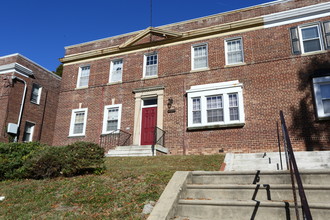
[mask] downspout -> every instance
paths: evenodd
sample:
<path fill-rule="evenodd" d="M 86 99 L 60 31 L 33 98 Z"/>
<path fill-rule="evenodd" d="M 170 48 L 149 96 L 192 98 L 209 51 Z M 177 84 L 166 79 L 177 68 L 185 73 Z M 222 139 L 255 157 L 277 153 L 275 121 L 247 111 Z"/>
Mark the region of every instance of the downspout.
<path fill-rule="evenodd" d="M 20 128 L 21 118 L 22 120 L 23 109 L 25 101 L 26 96 L 27 84 L 25 80 L 16 76 L 12 76 L 12 80 L 19 80 L 23 82 L 24 84 L 24 90 L 22 98 L 22 100 L 20 108 L 20 112 L 19 114 L 17 126 L 18 126 L 17 132 L 14 139 L 14 142 L 18 142 L 18 136 Z"/>

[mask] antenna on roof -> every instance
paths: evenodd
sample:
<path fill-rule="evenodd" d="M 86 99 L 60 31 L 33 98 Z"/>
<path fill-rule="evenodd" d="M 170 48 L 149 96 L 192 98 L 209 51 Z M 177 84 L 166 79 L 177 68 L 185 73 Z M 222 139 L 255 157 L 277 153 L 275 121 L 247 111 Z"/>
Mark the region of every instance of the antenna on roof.
<path fill-rule="evenodd" d="M 151 28 L 153 24 L 152 23 L 152 0 L 150 0 L 150 26 Z M 152 34 L 150 34 L 150 42 L 152 42 Z"/>

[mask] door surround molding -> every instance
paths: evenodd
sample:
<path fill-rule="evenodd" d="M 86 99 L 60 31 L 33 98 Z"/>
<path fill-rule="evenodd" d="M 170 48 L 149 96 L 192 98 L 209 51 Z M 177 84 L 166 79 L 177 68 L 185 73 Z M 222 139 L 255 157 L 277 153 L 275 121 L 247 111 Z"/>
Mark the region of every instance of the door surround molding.
<path fill-rule="evenodd" d="M 163 129 L 163 115 L 164 103 L 163 105 L 164 97 L 164 86 L 158 86 L 154 87 L 149 87 L 133 90 L 133 93 L 135 93 L 135 103 L 134 122 L 133 141 L 133 145 L 140 145 L 141 141 L 141 127 L 142 113 L 142 109 L 143 99 L 157 97 L 157 126 L 161 129 Z"/>

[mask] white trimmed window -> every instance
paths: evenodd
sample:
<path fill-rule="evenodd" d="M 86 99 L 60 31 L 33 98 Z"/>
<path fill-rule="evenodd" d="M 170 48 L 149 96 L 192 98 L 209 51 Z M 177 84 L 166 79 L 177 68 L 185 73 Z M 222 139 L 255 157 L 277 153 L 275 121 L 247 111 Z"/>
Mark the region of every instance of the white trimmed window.
<path fill-rule="evenodd" d="M 196 45 L 193 45 L 192 48 L 192 66 L 192 70 L 209 68 L 208 67 L 208 48 L 207 44 L 200 44 Z"/>
<path fill-rule="evenodd" d="M 121 59 L 117 60 L 111 61 L 110 70 L 111 68 L 110 75 L 110 83 L 113 82 L 121 82 L 122 80 L 123 64 L 123 59 Z"/>
<path fill-rule="evenodd" d="M 236 39 L 231 39 L 225 40 L 225 49 L 226 65 L 229 65 L 242 63 L 244 62 L 243 47 L 242 38 L 234 38 Z"/>
<path fill-rule="evenodd" d="M 40 99 L 41 95 L 42 87 L 36 84 L 33 84 L 31 95 L 31 99 L 30 99 L 32 103 L 39 104 L 40 104 Z"/>
<path fill-rule="evenodd" d="M 190 90 L 187 91 L 188 103 L 188 129 L 204 129 L 222 127 L 239 126 L 243 126 L 245 121 L 242 89 L 243 85 L 236 80 L 227 82 L 192 86 Z"/>
<path fill-rule="evenodd" d="M 293 54 L 301 54 L 320 51 L 326 50 L 330 50 L 330 21 L 326 21 L 324 22 L 319 22 L 310 24 L 306 24 L 295 27 L 290 28 L 290 32 L 292 44 L 292 50 Z"/>
<path fill-rule="evenodd" d="M 72 110 L 72 111 L 69 136 L 84 136 L 85 134 L 87 119 L 87 113 L 88 109 L 87 108 L 83 108 L 81 109 L 76 109 Z"/>
<path fill-rule="evenodd" d="M 318 119 L 330 119 L 330 76 L 324 76 L 326 77 L 321 77 L 313 78 L 313 84 L 315 99 L 317 114 Z"/>
<path fill-rule="evenodd" d="M 157 53 L 154 53 L 150 54 L 144 55 L 144 77 L 158 76 L 158 55 Z"/>
<path fill-rule="evenodd" d="M 117 104 L 115 105 L 109 105 L 104 107 L 104 111 L 103 128 L 103 134 L 107 134 L 118 130 L 120 129 L 121 119 L 121 110 L 122 106 L 121 104 Z"/>
<path fill-rule="evenodd" d="M 24 130 L 23 138 L 23 142 L 31 142 L 33 140 L 33 136 L 35 124 L 30 122 L 26 122 Z"/>
<path fill-rule="evenodd" d="M 83 66 L 79 68 L 78 76 L 77 87 L 78 88 L 84 87 L 88 87 L 89 78 L 90 74 L 90 66 Z"/>

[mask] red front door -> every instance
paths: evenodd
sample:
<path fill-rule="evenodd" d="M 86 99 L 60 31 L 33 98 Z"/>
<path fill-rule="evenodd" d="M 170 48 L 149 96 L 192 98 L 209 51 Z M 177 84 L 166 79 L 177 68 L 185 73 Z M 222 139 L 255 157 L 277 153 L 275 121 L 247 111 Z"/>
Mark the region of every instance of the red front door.
<path fill-rule="evenodd" d="M 142 118 L 141 137 L 141 145 L 152 145 L 154 141 L 154 132 L 157 121 L 157 107 L 151 107 L 149 108 L 143 108 L 142 111 Z"/>

